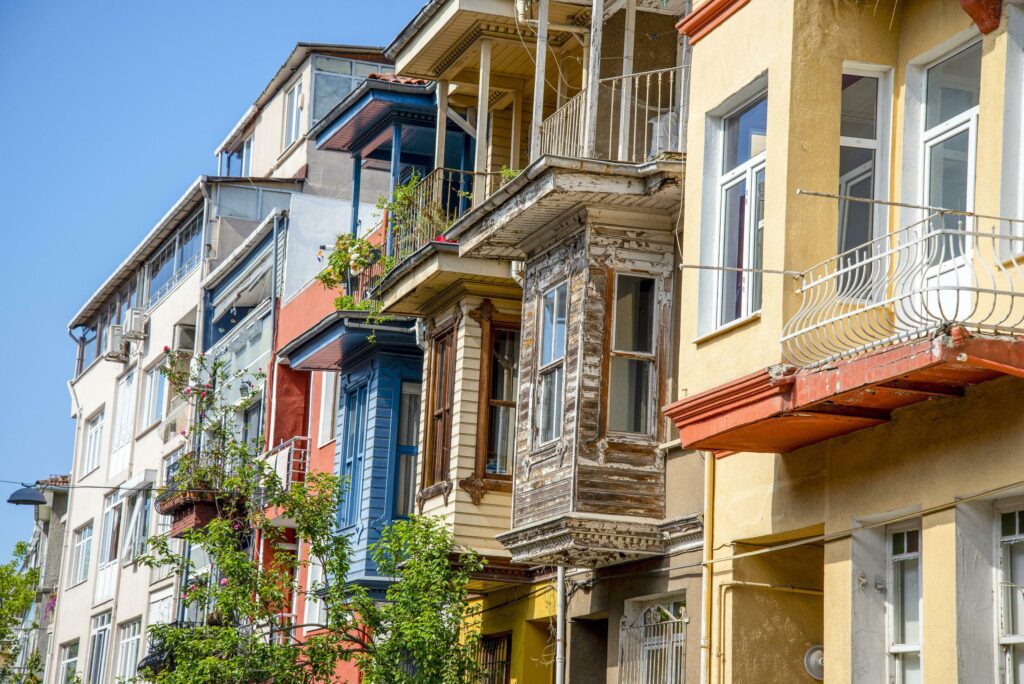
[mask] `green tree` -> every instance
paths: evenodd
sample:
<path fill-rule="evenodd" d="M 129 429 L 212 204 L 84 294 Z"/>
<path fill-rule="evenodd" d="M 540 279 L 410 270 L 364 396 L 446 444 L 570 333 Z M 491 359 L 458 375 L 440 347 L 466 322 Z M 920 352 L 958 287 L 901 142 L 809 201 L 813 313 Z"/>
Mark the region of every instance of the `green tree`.
<path fill-rule="evenodd" d="M 25 542 L 18 542 L 15 546 L 12 560 L 0 566 L 0 681 L 6 682 L 10 681 L 25 682 L 38 681 L 38 658 L 33 659 L 37 666 L 34 671 L 32 666 L 24 669 L 14 667 L 20 653 L 21 643 L 19 637 L 25 614 L 33 602 L 39 579 L 38 568 L 24 569 L 25 560 L 28 554 L 29 548 Z"/>
<path fill-rule="evenodd" d="M 425 682 L 466 682 L 474 678 L 476 635 L 464 626 L 468 610 L 468 579 L 481 566 L 477 554 L 457 553 L 451 535 L 434 519 L 414 518 L 387 527 L 372 552 L 382 574 L 395 579 L 384 602 L 376 601 L 363 586 L 347 582 L 352 556 L 351 541 L 338 527 L 338 512 L 344 500 L 346 482 L 331 473 L 307 473 L 303 481 L 286 488 L 262 455 L 261 444 L 241 440 L 238 415 L 256 399 L 263 377 L 228 372 L 223 365 L 200 356 L 191 361 L 172 353 L 163 370 L 173 391 L 193 406 L 196 419 L 189 434 L 192 447 L 161 497 L 184 496 L 214 504 L 218 510 L 212 521 L 184 532 L 184 540 L 210 558 L 210 571 L 175 553 L 165 536 L 151 538 L 147 564 L 174 569 L 182 579 L 180 597 L 196 621 L 151 626 L 152 654 L 136 679 L 164 684 L 195 684 L 239 682 L 329 682 L 340 660 L 354 660 L 368 683 Z M 291 550 L 293 539 L 276 520 L 284 518 L 323 566 L 322 580 L 302 590 L 292 580 L 308 563 Z M 307 594 L 315 594 L 325 605 L 323 624 L 293 625 L 287 617 L 295 600 L 304 601 Z M 317 629 L 301 642 L 296 637 L 297 629 Z M 262 552 L 254 552 L 255 538 L 263 539 Z"/>

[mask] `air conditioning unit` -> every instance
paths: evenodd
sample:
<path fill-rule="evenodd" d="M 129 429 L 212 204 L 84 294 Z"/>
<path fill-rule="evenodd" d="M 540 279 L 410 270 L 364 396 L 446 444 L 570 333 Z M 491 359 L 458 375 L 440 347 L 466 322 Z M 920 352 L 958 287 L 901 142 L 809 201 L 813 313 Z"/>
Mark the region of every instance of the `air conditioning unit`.
<path fill-rule="evenodd" d="M 173 334 L 172 349 L 175 351 L 191 352 L 195 350 L 195 326 L 180 324 L 176 324 L 173 329 Z"/>
<path fill-rule="evenodd" d="M 146 326 L 148 319 L 144 310 L 139 308 L 127 309 L 125 320 L 123 323 L 123 335 L 125 339 L 141 341 L 145 339 L 146 335 Z"/>
<path fill-rule="evenodd" d="M 123 334 L 123 326 L 119 325 L 108 325 L 103 332 L 104 338 L 105 359 L 115 361 L 126 361 L 128 354 L 128 343 Z"/>

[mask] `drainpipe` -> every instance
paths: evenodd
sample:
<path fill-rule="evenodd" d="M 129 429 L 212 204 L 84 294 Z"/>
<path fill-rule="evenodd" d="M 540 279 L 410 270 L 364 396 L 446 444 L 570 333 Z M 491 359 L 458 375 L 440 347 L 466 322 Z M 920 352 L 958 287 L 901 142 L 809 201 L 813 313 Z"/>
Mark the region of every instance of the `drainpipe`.
<path fill-rule="evenodd" d="M 712 567 L 714 543 L 714 518 L 716 462 L 712 452 L 704 450 L 705 467 L 703 531 L 702 529 L 703 547 L 702 584 L 702 603 L 700 653 L 701 659 L 701 684 L 711 684 L 711 663 L 710 652 L 711 644 L 710 633 L 712 614 Z"/>
<path fill-rule="evenodd" d="M 269 402 L 265 410 L 269 412 L 270 418 L 267 433 L 267 448 L 273 448 L 274 429 L 276 425 L 276 392 L 280 359 L 277 355 L 278 308 L 279 302 L 278 282 L 279 276 L 279 236 L 282 218 L 282 213 L 278 210 L 273 219 L 272 246 L 273 262 L 271 297 L 271 360 L 268 364 L 268 372 L 273 372 L 272 389 Z M 265 388 L 264 395 L 268 393 Z"/>
<path fill-rule="evenodd" d="M 557 597 L 556 620 L 556 646 L 555 669 L 555 684 L 564 684 L 565 680 L 565 586 L 565 567 L 560 565 L 557 569 Z"/>

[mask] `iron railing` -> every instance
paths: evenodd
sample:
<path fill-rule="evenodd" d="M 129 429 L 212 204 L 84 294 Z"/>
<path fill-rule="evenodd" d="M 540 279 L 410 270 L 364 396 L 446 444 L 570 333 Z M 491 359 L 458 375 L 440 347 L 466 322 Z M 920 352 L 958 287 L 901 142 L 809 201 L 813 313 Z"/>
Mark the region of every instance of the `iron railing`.
<path fill-rule="evenodd" d="M 686 152 L 682 126 L 685 104 L 685 66 L 668 68 L 605 78 L 599 80 L 598 112 L 592 151 L 588 151 L 585 138 L 587 89 L 583 89 L 541 123 L 540 153 L 575 158 L 592 158 L 609 161 L 637 163 L 657 158 L 665 154 Z"/>
<path fill-rule="evenodd" d="M 421 179 L 412 190 L 410 199 L 384 217 L 382 225 L 384 238 L 380 256 L 373 264 L 354 275 L 350 293 L 358 301 L 366 297 L 393 268 L 431 242 L 450 242 L 443 236 L 450 226 L 473 207 L 499 187 L 502 174 L 437 168 Z"/>
<path fill-rule="evenodd" d="M 973 332 L 996 334 L 1024 334 L 1024 223 L 1006 219 L 991 219 L 964 212 L 933 210 L 927 217 L 900 230 L 878 238 L 826 260 L 799 275 L 800 308 L 784 327 L 782 338 L 783 356 L 787 362 L 799 366 L 815 366 L 889 345 L 926 337 L 958 325 Z"/>
<path fill-rule="evenodd" d="M 670 684 L 683 681 L 685 672 L 686 634 L 686 618 L 666 615 L 655 615 L 653 611 L 647 610 L 637 624 L 620 627 L 619 680 L 620 684 Z"/>
<path fill-rule="evenodd" d="M 310 447 L 310 438 L 305 436 L 296 436 L 282 443 L 267 453 L 263 458 L 272 466 L 275 473 L 284 490 L 290 489 L 293 484 L 304 482 L 307 471 Z"/>

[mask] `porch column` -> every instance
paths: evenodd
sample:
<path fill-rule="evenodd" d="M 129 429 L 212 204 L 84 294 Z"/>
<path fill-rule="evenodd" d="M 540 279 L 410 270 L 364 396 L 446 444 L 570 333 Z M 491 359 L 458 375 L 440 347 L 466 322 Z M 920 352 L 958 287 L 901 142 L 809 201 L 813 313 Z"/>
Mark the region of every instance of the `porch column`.
<path fill-rule="evenodd" d="M 513 107 L 511 129 L 510 162 L 510 167 L 514 169 L 520 169 L 520 154 L 523 98 L 521 91 L 517 90 L 513 96 Z"/>
<path fill-rule="evenodd" d="M 549 0 L 538 0 L 538 14 L 537 37 L 535 60 L 535 72 L 530 139 L 530 163 L 541 156 L 541 146 L 540 129 L 543 118 L 546 71 L 546 59 L 548 47 L 548 20 Z"/>
<path fill-rule="evenodd" d="M 589 62 L 586 101 L 586 119 L 584 133 L 584 157 L 594 157 L 596 152 L 597 118 L 598 113 L 601 48 L 603 24 L 603 0 L 592 0 Z"/>
<path fill-rule="evenodd" d="M 473 198 L 474 206 L 484 199 L 486 192 L 486 178 L 488 150 L 488 133 L 489 89 L 492 43 L 490 39 L 482 39 L 480 47 L 480 58 L 478 94 L 478 106 L 476 122 L 476 147 L 474 171 Z"/>
<path fill-rule="evenodd" d="M 633 86 L 632 78 L 625 78 L 633 73 L 633 68 L 636 10 L 636 0 L 625 0 L 625 24 L 623 44 L 622 73 L 623 78 L 620 94 L 619 136 L 618 147 L 618 161 L 629 161 L 631 156 L 629 146 L 631 135 L 632 94 Z"/>
<path fill-rule="evenodd" d="M 434 158 L 434 168 L 443 168 L 445 164 L 446 134 L 448 107 L 448 81 L 442 80 L 437 82 L 436 86 L 437 108 L 436 120 L 437 118 Z"/>
<path fill-rule="evenodd" d="M 352 193 L 351 206 L 351 232 L 353 236 L 358 236 L 359 232 L 359 207 L 361 191 L 361 172 L 362 164 L 361 151 L 355 151 L 352 153 L 353 167 Z"/>
<path fill-rule="evenodd" d="M 402 130 L 402 125 L 395 122 L 392 126 L 392 134 L 389 194 L 393 200 L 395 192 L 400 183 L 401 136 Z M 396 228 L 392 222 L 392 217 L 389 216 L 387 227 L 387 254 L 394 256 L 395 241 L 394 240 L 394 232 Z"/>

